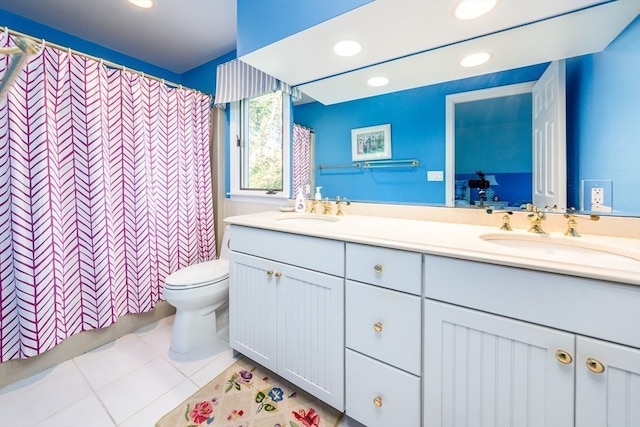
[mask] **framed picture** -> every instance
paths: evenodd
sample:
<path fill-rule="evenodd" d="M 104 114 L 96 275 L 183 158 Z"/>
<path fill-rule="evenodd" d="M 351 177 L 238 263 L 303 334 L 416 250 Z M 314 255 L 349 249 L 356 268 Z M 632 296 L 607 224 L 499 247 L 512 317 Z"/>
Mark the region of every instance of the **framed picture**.
<path fill-rule="evenodd" d="M 352 161 L 379 160 L 392 158 L 391 147 L 391 141 L 390 124 L 381 125 L 354 129 L 351 130 L 352 148 Z"/>

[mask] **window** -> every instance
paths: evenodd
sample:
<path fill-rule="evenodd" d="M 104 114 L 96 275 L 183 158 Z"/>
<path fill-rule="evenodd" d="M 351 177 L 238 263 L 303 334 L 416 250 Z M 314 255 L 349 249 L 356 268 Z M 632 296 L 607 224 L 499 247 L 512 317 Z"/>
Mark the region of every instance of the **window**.
<path fill-rule="evenodd" d="M 249 197 L 254 198 L 268 198 L 280 201 L 290 196 L 290 102 L 289 95 L 276 91 L 233 103 L 231 110 L 231 144 L 230 159 L 231 197 L 237 199 Z"/>

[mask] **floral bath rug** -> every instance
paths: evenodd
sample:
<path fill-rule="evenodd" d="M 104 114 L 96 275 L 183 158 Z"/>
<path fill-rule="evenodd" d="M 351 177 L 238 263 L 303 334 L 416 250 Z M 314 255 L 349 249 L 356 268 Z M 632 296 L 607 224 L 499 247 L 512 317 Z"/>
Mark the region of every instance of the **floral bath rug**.
<path fill-rule="evenodd" d="M 157 422 L 156 427 L 198 427 L 202 426 L 223 427 L 336 427 L 340 421 L 341 413 L 305 392 L 294 387 L 288 382 L 262 367 L 243 357 L 229 368 Z"/>

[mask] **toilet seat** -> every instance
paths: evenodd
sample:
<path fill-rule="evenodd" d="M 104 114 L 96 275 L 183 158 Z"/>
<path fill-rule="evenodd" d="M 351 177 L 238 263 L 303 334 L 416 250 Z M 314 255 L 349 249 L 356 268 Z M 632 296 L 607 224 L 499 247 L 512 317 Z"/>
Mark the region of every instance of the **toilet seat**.
<path fill-rule="evenodd" d="M 218 259 L 192 265 L 178 270 L 169 275 L 165 280 L 165 289 L 178 290 L 184 290 L 209 286 L 228 279 L 229 273 L 229 264 L 227 260 Z"/>

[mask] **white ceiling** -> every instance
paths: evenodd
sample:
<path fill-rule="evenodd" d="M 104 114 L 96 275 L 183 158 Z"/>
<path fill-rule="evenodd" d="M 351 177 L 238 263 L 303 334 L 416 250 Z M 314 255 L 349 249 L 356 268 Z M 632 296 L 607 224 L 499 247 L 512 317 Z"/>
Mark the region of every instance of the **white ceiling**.
<path fill-rule="evenodd" d="M 194 68 L 231 51 L 236 48 L 236 0 L 156 0 L 153 8 L 147 10 L 134 7 L 126 0 L 0 0 L 0 8 L 37 22 L 179 74 Z"/>
<path fill-rule="evenodd" d="M 443 48 L 435 49 L 323 79 L 299 86 L 300 90 L 310 97 L 327 105 L 392 92 L 537 64 L 598 52 L 604 49 L 640 12 L 640 0 L 611 2 L 503 31 L 452 44 Z M 467 54 L 480 51 L 489 51 L 492 55 L 492 60 L 478 67 L 464 68 L 458 65 L 459 60 Z M 376 76 L 384 76 L 390 79 L 389 85 L 374 88 L 366 84 L 367 79 Z"/>

